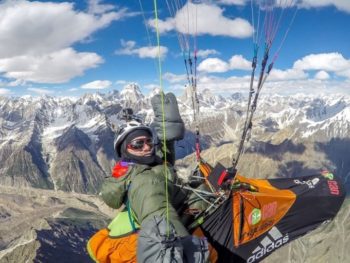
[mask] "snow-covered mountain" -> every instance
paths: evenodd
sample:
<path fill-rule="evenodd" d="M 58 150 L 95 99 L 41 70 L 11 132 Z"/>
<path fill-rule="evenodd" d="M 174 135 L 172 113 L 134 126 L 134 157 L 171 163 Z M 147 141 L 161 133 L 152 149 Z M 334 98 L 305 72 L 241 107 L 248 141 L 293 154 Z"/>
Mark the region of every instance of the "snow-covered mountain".
<path fill-rule="evenodd" d="M 120 92 L 115 91 L 105 94 L 88 94 L 78 99 L 49 97 L 0 98 L 0 262 L 54 262 L 63 261 L 68 257 L 71 262 L 89 262 L 87 252 L 82 249 L 91 235 L 99 229 L 106 226 L 115 212 L 108 209 L 96 195 L 86 195 L 80 193 L 97 193 L 102 178 L 109 174 L 114 163 L 113 141 L 114 137 L 113 125 L 117 123 L 117 115 L 123 107 L 131 107 L 150 123 L 153 115 L 149 99 L 160 90 L 144 95 L 136 84 L 130 84 Z M 343 178 L 350 190 L 350 97 L 335 95 L 331 97 L 319 95 L 315 96 L 296 95 L 287 97 L 275 96 L 261 96 L 253 122 L 251 138 L 245 145 L 245 151 L 240 160 L 238 167 L 240 173 L 249 177 L 299 176 L 312 173 L 325 168 L 330 169 Z M 247 106 L 247 99 L 244 94 L 236 93 L 223 98 L 205 90 L 198 94 L 200 105 L 200 123 L 202 158 L 212 164 L 220 160 L 226 167 L 230 165 L 240 139 Z M 293 242 L 267 258 L 265 262 L 281 262 L 287 258 L 299 262 L 332 262 L 336 257 L 339 262 L 347 262 L 349 257 L 348 243 L 349 231 L 349 199 L 332 223 Z M 196 162 L 193 154 L 195 140 L 191 92 L 187 89 L 183 96 L 178 96 L 180 111 L 187 128 L 185 139 L 177 143 L 178 165 L 192 167 Z"/>
<path fill-rule="evenodd" d="M 116 121 L 118 112 L 124 107 L 131 107 L 148 121 L 152 119 L 153 114 L 150 105 L 150 95 L 144 95 L 136 84 L 127 84 L 121 92 L 115 91 L 105 94 L 88 94 L 78 99 L 50 97 L 32 97 L 12 98 L 0 97 L 0 185 L 27 186 L 77 192 L 96 192 L 103 177 L 109 174 L 115 160 L 113 149 L 114 132 L 112 128 Z M 252 138 L 247 145 L 247 154 L 252 153 L 269 158 L 273 156 L 283 162 L 283 153 L 297 151 L 297 145 L 302 145 L 308 149 L 307 155 L 301 155 L 310 162 L 340 171 L 342 176 L 348 177 L 350 168 L 350 97 L 338 95 L 332 96 L 314 96 L 297 95 L 288 97 L 276 96 L 262 96 L 259 100 L 253 123 Z M 208 89 L 198 93 L 200 105 L 200 127 L 202 148 L 207 149 L 213 146 L 225 145 L 230 149 L 222 159 L 231 157 L 240 138 L 246 113 L 247 101 L 244 95 L 236 93 L 225 98 L 212 94 Z M 191 92 L 188 88 L 179 99 L 180 112 L 187 126 L 186 139 L 177 143 L 177 157 L 181 158 L 193 152 L 195 135 L 194 129 Z M 269 170 L 270 174 L 280 172 Z M 152 95 L 160 90 L 153 90 Z"/>

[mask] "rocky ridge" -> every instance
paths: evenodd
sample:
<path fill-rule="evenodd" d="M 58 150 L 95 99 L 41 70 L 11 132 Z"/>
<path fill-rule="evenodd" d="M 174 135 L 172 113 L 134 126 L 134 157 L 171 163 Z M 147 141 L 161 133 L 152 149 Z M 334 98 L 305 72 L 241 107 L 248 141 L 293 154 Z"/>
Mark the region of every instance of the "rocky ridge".
<path fill-rule="evenodd" d="M 149 99 L 156 90 L 147 96 L 143 95 L 137 85 L 131 83 L 120 92 L 114 91 L 107 94 L 88 94 L 78 99 L 48 97 L 0 98 L 0 262 L 89 262 L 85 249 L 86 240 L 99 228 L 104 227 L 115 213 L 107 209 L 96 196 L 102 178 L 109 174 L 115 161 L 112 142 L 114 137 L 113 126 L 116 122 L 118 112 L 124 107 L 131 107 L 148 122 L 153 118 Z M 247 143 L 238 167 L 240 174 L 254 178 L 293 177 L 313 173 L 325 168 L 342 177 L 350 190 L 350 97 L 336 95 L 332 97 L 295 95 L 290 97 L 273 96 L 260 98 L 254 121 L 251 139 Z M 217 96 L 206 90 L 199 93 L 200 105 L 200 122 L 202 157 L 213 165 L 219 161 L 228 167 L 239 143 L 245 115 L 246 100 L 243 94 L 233 94 L 227 97 Z M 346 248 L 350 231 L 349 220 L 349 200 L 347 200 L 337 218 L 331 223 L 273 253 L 265 262 L 281 262 L 288 258 L 290 262 L 313 262 L 345 262 L 350 256 Z M 185 139 L 177 143 L 177 165 L 192 169 L 194 165 L 194 128 L 190 92 L 187 91 L 179 100 L 180 111 L 187 128 Z M 70 261 L 62 257 L 65 253 L 69 255 Z M 333 245 L 340 240 L 338 247 Z"/>

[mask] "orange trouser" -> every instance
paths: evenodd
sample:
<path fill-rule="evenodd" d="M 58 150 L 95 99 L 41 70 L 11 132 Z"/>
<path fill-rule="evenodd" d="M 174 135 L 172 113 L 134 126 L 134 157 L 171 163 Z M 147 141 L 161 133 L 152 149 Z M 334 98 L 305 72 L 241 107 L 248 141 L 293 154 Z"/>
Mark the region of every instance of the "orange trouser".
<path fill-rule="evenodd" d="M 101 229 L 91 237 L 87 245 L 88 252 L 93 260 L 98 263 L 136 263 L 136 251 L 138 233 L 134 233 L 127 235 L 123 237 L 119 237 L 113 238 L 114 237 L 109 237 L 109 233 L 108 229 Z"/>
<path fill-rule="evenodd" d="M 93 260 L 98 263 L 137 263 L 136 253 L 138 233 L 134 233 L 121 237 L 109 237 L 109 233 L 108 229 L 101 229 L 91 237 L 87 245 L 88 252 Z M 209 243 L 210 257 L 210 262 L 214 263 L 217 259 L 217 253 L 213 247 Z M 200 228 L 199 228 L 194 231 L 193 235 L 197 236 L 202 237 L 204 236 Z"/>

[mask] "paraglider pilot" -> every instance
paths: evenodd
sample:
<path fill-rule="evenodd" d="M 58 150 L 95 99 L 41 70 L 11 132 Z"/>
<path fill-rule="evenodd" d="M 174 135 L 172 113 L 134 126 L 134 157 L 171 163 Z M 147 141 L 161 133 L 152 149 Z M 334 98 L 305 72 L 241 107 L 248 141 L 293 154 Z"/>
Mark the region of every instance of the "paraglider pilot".
<path fill-rule="evenodd" d="M 112 232 L 121 238 L 130 234 L 135 235 L 134 244 L 137 238 L 137 259 L 130 256 L 128 261 L 120 260 L 121 251 L 109 257 L 109 262 L 206 262 L 208 255 L 208 246 L 205 239 L 191 236 L 182 222 L 177 211 L 184 203 L 186 196 L 176 185 L 178 179 L 173 169 L 174 157 L 174 141 L 184 138 L 184 124 L 180 116 L 175 95 L 169 92 L 164 98 L 164 114 L 162 111 L 161 96 L 157 95 L 151 99 L 155 117 L 154 121 L 149 127 L 132 117 L 132 111 L 128 110 L 124 112 L 126 123 L 120 127 L 115 139 L 114 146 L 115 152 L 119 160 L 113 170 L 113 176 L 106 178 L 102 185 L 101 194 L 102 198 L 107 205 L 118 210 L 124 203 L 125 208 L 121 215 L 116 217 L 108 227 L 110 238 Z M 89 251 L 97 262 L 103 262 L 103 260 L 98 261 L 98 252 L 94 251 L 91 239 Z M 166 147 L 162 147 L 163 131 L 163 125 L 165 125 Z M 118 246 L 114 244 L 114 249 L 119 250 Z M 167 164 L 164 157 L 167 153 Z M 135 248 L 128 247 L 129 251 Z"/>

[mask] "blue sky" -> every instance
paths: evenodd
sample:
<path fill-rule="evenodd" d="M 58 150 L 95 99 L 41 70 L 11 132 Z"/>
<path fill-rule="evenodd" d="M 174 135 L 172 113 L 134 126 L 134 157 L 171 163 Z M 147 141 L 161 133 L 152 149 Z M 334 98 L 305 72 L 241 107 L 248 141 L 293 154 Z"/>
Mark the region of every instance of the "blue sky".
<path fill-rule="evenodd" d="M 128 83 L 135 82 L 139 84 L 145 95 L 159 85 L 159 77 L 153 0 L 142 0 L 142 9 L 139 0 L 126 0 L 114 1 L 104 0 L 68 1 L 37 1 L 11 0 L 0 2 L 0 95 L 13 96 L 48 94 L 54 96 L 76 96 L 97 91 L 105 93 L 115 89 L 120 90 Z M 191 1 L 179 0 L 167 0 L 173 3 L 177 2 L 182 3 L 176 13 L 170 14 L 165 0 L 158 0 L 160 47 L 162 57 L 163 89 L 181 94 L 187 81 L 181 51 L 176 32 L 182 32 L 183 28 L 197 23 L 198 75 L 198 90 L 207 88 L 216 93 L 225 94 L 248 91 L 250 71 L 250 62 L 253 56 L 251 0 L 196 0 Z M 272 71 L 263 89 L 265 93 L 277 94 L 310 93 L 343 93 L 350 94 L 350 36 L 349 32 L 350 20 L 350 0 L 299 0 L 298 4 L 285 9 L 283 17 L 271 50 L 271 57 L 279 46 L 294 13 L 297 9 L 296 17 Z M 191 10 L 190 23 L 186 18 L 186 11 Z M 275 0 L 281 3 L 297 2 L 290 0 Z M 282 8 L 275 8 L 276 18 L 281 12 Z M 259 16 L 255 6 L 255 23 Z M 264 48 L 261 42 L 260 57 Z M 261 12 L 262 19 L 265 12 Z"/>

